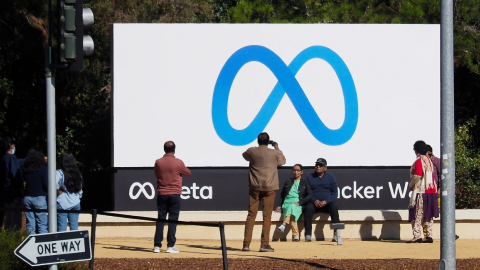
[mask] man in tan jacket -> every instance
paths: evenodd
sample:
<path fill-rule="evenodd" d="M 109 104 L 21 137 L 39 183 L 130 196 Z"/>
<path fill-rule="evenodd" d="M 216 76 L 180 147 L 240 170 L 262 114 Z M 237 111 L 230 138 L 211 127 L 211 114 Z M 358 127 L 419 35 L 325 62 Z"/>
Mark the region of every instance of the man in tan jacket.
<path fill-rule="evenodd" d="M 259 134 L 257 139 L 259 146 L 249 148 L 243 154 L 244 159 L 250 162 L 249 167 L 249 206 L 244 235 L 243 251 L 250 251 L 249 246 L 251 242 L 253 229 L 259 206 L 261 200 L 263 204 L 263 223 L 260 252 L 273 252 L 274 250 L 269 244 L 270 237 L 271 217 L 274 205 L 276 192 L 279 188 L 278 173 L 277 167 L 284 165 L 286 160 L 282 152 L 278 147 L 278 143 L 270 140 L 268 134 L 264 132 Z M 268 143 L 272 144 L 275 149 L 268 148 Z"/>

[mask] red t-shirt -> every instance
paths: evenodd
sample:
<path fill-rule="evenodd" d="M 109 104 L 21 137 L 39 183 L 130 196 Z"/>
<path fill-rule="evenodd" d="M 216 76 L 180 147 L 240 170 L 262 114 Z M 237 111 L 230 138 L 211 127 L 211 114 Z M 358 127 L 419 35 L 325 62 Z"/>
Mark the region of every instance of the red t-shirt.
<path fill-rule="evenodd" d="M 154 167 L 154 172 L 157 179 L 157 189 L 158 195 L 168 195 L 181 194 L 182 190 L 182 176 L 191 176 L 191 171 L 185 166 L 183 161 L 177 158 L 175 158 L 174 153 L 167 153 L 161 158 L 156 160 Z"/>

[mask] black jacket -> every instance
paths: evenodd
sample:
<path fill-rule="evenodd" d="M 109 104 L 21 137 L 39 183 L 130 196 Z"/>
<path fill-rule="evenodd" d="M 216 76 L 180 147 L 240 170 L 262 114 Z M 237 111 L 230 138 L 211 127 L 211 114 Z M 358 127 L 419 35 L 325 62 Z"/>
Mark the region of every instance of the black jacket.
<path fill-rule="evenodd" d="M 298 189 L 299 197 L 299 204 L 300 206 L 304 206 L 310 201 L 313 196 L 313 194 L 308 180 L 302 178 L 300 181 Z M 290 178 L 289 180 L 286 180 L 281 193 L 282 202 L 282 206 L 286 198 L 290 191 L 290 190 L 294 183 L 294 179 Z"/>

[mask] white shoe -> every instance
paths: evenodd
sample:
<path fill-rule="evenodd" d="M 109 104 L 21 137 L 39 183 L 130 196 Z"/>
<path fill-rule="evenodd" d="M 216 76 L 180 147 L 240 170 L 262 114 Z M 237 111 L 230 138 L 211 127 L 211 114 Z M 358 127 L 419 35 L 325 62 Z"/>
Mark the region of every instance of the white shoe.
<path fill-rule="evenodd" d="M 177 253 L 181 252 L 175 247 L 177 246 L 172 246 L 174 247 L 168 247 L 166 251 L 168 253 Z"/>
<path fill-rule="evenodd" d="M 153 253 L 160 253 L 160 247 L 156 246 L 155 246 L 153 250 Z"/>
<path fill-rule="evenodd" d="M 332 242 L 337 242 L 338 240 L 337 234 L 335 231 L 334 234 L 332 238 Z"/>

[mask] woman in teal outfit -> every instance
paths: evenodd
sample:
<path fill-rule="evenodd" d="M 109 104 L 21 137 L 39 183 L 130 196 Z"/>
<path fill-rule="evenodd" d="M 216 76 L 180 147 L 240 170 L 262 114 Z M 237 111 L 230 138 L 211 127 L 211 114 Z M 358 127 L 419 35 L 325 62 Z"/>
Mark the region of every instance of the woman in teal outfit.
<path fill-rule="evenodd" d="M 282 198 L 282 206 L 277 207 L 276 211 L 283 211 L 284 218 L 284 222 L 276 229 L 281 232 L 284 232 L 286 225 L 290 223 L 292 227 L 293 241 L 299 241 L 299 234 L 298 229 L 297 222 L 301 215 L 305 206 L 310 200 L 312 198 L 313 194 L 308 181 L 306 179 L 302 179 L 301 177 L 303 173 L 303 166 L 300 164 L 295 164 L 292 169 L 293 177 L 286 181 L 282 190 L 281 196 Z"/>

